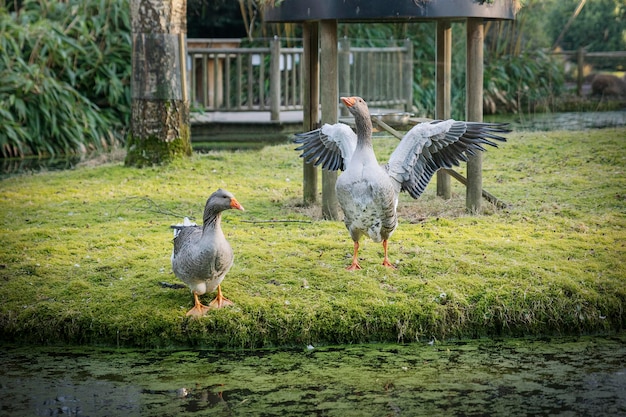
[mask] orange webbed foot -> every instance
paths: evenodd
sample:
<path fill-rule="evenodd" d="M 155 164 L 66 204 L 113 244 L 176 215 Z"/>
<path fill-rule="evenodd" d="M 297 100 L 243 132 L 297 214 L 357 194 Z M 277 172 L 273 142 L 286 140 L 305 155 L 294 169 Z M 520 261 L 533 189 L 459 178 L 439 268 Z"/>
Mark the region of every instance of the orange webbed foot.
<path fill-rule="evenodd" d="M 209 304 L 209 308 L 212 309 L 217 309 L 225 307 L 234 305 L 234 303 L 230 300 L 224 297 L 220 297 L 222 298 L 217 298 L 210 302 Z"/>
<path fill-rule="evenodd" d="M 352 263 L 350 266 L 346 267 L 346 270 L 350 271 L 361 270 L 362 268 L 358 263 L 357 261 L 356 263 Z"/>
<path fill-rule="evenodd" d="M 215 299 L 209 303 L 209 308 L 212 309 L 217 309 L 225 307 L 234 305 L 234 303 L 233 302 L 222 295 L 221 287 L 222 286 L 218 285 L 217 290 L 217 295 Z"/>
<path fill-rule="evenodd" d="M 186 316 L 191 316 L 197 318 L 204 316 L 210 309 L 210 307 L 202 304 L 199 301 L 196 294 L 194 294 L 194 297 L 197 302 L 195 303 L 194 307 L 189 310 L 186 314 Z"/>
<path fill-rule="evenodd" d="M 383 263 L 381 264 L 384 266 L 394 270 L 397 270 L 397 267 L 393 264 L 387 259 L 384 259 Z"/>

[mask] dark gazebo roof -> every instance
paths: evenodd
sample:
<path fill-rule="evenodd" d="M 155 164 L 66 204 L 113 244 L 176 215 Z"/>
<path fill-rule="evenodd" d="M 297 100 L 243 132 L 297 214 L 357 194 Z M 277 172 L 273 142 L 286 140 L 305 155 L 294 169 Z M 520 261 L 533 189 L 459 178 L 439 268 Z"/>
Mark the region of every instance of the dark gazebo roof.
<path fill-rule="evenodd" d="M 284 0 L 276 6 L 267 8 L 263 19 L 268 22 L 297 22 L 323 20 L 338 20 L 344 22 L 388 22 L 425 21 L 435 19 L 442 19 L 459 20 L 467 18 L 480 18 L 494 20 L 510 20 L 514 19 L 518 1 L 513 0 L 451 0 L 316 0 Z"/>

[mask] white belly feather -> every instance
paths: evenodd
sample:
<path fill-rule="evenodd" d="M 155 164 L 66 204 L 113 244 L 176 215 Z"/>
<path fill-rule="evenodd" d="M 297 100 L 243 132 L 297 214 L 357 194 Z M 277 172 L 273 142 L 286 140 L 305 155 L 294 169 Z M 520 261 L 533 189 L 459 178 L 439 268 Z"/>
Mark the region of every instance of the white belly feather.
<path fill-rule="evenodd" d="M 337 180 L 336 188 L 338 200 L 345 216 L 344 221 L 352 237 L 356 242 L 364 234 L 368 235 L 371 239 L 377 242 L 387 239 L 395 229 L 397 222 L 396 210 L 398 201 L 392 181 L 384 170 L 378 164 L 374 166 L 361 165 L 359 170 L 353 165 L 346 170 Z"/>

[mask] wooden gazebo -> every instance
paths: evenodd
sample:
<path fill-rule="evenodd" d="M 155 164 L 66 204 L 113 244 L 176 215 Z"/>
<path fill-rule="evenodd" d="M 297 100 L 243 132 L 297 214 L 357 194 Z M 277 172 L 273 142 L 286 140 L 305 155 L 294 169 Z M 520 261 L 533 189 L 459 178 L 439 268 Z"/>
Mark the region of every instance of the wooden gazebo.
<path fill-rule="evenodd" d="M 338 119 L 338 41 L 337 28 L 338 22 L 416 22 L 437 21 L 436 119 L 450 118 L 451 60 L 451 22 L 465 20 L 467 28 L 466 115 L 468 121 L 483 121 L 483 60 L 484 20 L 513 20 L 518 6 L 517 0 L 343 0 L 285 0 L 265 11 L 264 18 L 266 22 L 294 22 L 303 24 L 305 80 L 303 131 L 314 129 L 320 119 L 318 111 L 321 96 L 321 123 L 336 123 Z M 467 184 L 466 205 L 469 212 L 477 212 L 481 209 L 482 186 L 482 155 L 475 156 L 467 163 Z M 338 206 L 334 188 L 337 172 L 322 171 L 322 210 L 325 218 L 338 219 Z M 316 201 L 317 179 L 315 167 L 304 163 L 304 200 L 308 203 Z M 447 174 L 438 172 L 437 177 L 438 194 L 450 198 L 450 180 Z M 320 92 L 319 78 L 324 80 Z"/>

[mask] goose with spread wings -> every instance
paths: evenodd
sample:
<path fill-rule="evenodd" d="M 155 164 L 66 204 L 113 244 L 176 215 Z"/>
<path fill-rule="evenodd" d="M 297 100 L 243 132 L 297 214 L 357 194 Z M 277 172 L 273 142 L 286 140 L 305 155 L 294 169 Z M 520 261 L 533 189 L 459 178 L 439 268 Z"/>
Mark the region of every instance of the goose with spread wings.
<path fill-rule="evenodd" d="M 399 192 L 406 191 L 413 199 L 420 196 L 437 170 L 456 166 L 478 152 L 485 151 L 484 145 L 497 146 L 494 141 L 507 141 L 501 134 L 510 132 L 507 124 L 470 122 L 450 120 L 439 120 L 418 124 L 408 131 L 390 157 L 386 164 L 380 166 L 374 152 L 372 138 L 372 122 L 366 102 L 361 97 L 340 97 L 343 103 L 354 117 L 356 134 L 348 125 L 342 123 L 328 124 L 309 132 L 296 134 L 295 143 L 301 145 L 295 149 L 302 152 L 300 156 L 307 162 L 331 171 L 343 170 L 336 183 L 337 198 L 344 215 L 344 221 L 354 243 L 352 262 L 346 269 L 351 270 L 361 269 L 358 259 L 359 239 L 366 234 L 375 242 L 383 242 L 383 265 L 395 269 L 388 257 L 388 240 L 397 226 L 397 208 Z"/>

